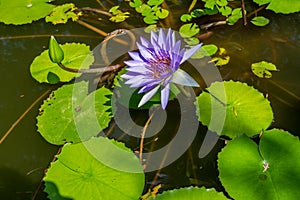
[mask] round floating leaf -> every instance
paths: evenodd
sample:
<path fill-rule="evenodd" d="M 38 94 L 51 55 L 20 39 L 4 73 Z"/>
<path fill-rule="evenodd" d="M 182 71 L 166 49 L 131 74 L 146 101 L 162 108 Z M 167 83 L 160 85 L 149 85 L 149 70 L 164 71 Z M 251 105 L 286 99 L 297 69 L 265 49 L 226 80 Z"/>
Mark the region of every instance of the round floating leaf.
<path fill-rule="evenodd" d="M 258 4 L 261 5 L 268 3 L 270 4 L 267 7 L 267 9 L 273 10 L 274 12 L 279 13 L 287 14 L 296 12 L 300 11 L 300 1 L 298 0 L 262 0 L 252 0 Z"/>
<path fill-rule="evenodd" d="M 187 23 L 189 24 L 185 24 L 180 27 L 179 31 L 180 35 L 184 38 L 192 37 L 197 34 L 198 34 L 200 30 L 197 24 L 193 23 Z"/>
<path fill-rule="evenodd" d="M 277 71 L 277 69 L 275 65 L 274 64 L 263 61 L 260 62 L 251 64 L 251 68 L 252 72 L 257 76 L 261 78 L 271 78 L 272 74 L 270 71 Z"/>
<path fill-rule="evenodd" d="M 138 159 L 123 143 L 115 142 L 103 137 L 94 138 L 82 143 L 72 144 L 68 143 L 64 145 L 61 152 L 57 157 L 58 159 L 52 163 L 46 174 L 44 180 L 46 184 L 46 191 L 50 191 L 47 189 L 49 183 L 55 185 L 60 196 L 78 200 L 88 200 L 97 199 L 101 200 L 108 199 L 116 199 L 129 200 L 138 199 L 142 192 L 144 185 L 144 174 Z M 126 171 L 127 167 L 124 171 L 118 170 L 111 165 L 107 165 L 102 162 L 102 159 L 110 160 L 116 164 L 118 168 L 122 165 L 131 166 L 135 171 L 130 172 Z M 120 153 L 110 154 L 110 149 L 116 149 Z M 110 147 L 109 150 L 105 148 Z"/>
<path fill-rule="evenodd" d="M 165 9 L 158 9 L 156 12 L 156 16 L 160 18 L 160 19 L 164 19 L 165 18 L 169 15 L 169 11 Z"/>
<path fill-rule="evenodd" d="M 256 200 L 275 199 L 281 200 L 290 199 L 298 199 L 300 196 L 299 186 L 300 178 L 300 143 L 298 138 L 284 131 L 274 129 L 269 131 L 265 131 L 258 146 L 257 144 L 246 136 L 242 136 L 234 139 L 228 143 L 219 155 L 218 164 L 220 175 L 220 179 L 228 194 L 235 199 L 251 200 L 256 199 Z"/>
<path fill-rule="evenodd" d="M 1 0 L 0 3 L 0 22 L 4 22 L 6 24 L 11 24 L 18 25 L 30 23 L 33 21 L 40 19 L 46 16 L 51 12 L 54 7 L 54 5 L 49 4 L 50 0 Z"/>
<path fill-rule="evenodd" d="M 78 142 L 86 140 L 98 134 L 99 132 L 107 127 L 111 118 L 111 112 L 107 110 L 111 107 L 104 104 L 108 101 L 107 95 L 112 95 L 111 91 L 105 88 L 101 88 L 88 95 L 88 83 L 84 82 L 81 82 L 69 85 L 65 85 L 53 92 L 40 108 L 40 114 L 37 118 L 38 122 L 37 123 L 39 133 L 50 143 L 53 144 L 60 145 L 66 142 Z"/>
<path fill-rule="evenodd" d="M 201 48 L 194 54 L 193 54 L 192 58 L 198 58 L 198 59 L 202 58 L 206 56 L 210 56 L 216 53 L 218 49 L 219 48 L 215 45 L 213 44 L 210 44 L 206 45 L 201 46 Z"/>
<path fill-rule="evenodd" d="M 256 16 L 258 17 L 254 17 L 251 21 L 251 23 L 252 23 L 257 26 L 264 26 L 268 24 L 269 24 L 270 20 L 262 16 Z"/>
<path fill-rule="evenodd" d="M 71 80 L 75 77 L 82 75 L 79 73 L 74 73 L 66 71 L 62 69 L 56 64 L 51 62 L 49 55 L 49 50 L 45 50 L 38 56 L 34 59 L 30 67 L 30 71 L 32 76 L 40 83 L 44 82 L 49 83 L 47 77 L 50 72 L 54 74 L 59 78 L 61 82 L 67 82 Z M 60 45 L 64 53 L 64 58 L 62 62 L 66 67 L 77 69 L 87 69 L 93 63 L 94 59 L 88 46 L 84 44 L 66 43 L 67 44 Z"/>
<path fill-rule="evenodd" d="M 191 20 L 192 18 L 193 17 L 189 14 L 183 14 L 182 16 L 181 14 L 180 20 L 183 22 L 187 22 Z"/>
<path fill-rule="evenodd" d="M 252 136 L 258 134 L 262 130 L 266 129 L 270 124 L 273 118 L 273 113 L 269 101 L 265 99 L 262 93 L 244 83 L 231 81 L 227 81 L 223 82 L 215 82 L 206 90 L 209 92 L 204 92 L 196 99 L 197 113 L 199 120 L 211 130 L 216 132 L 220 135 L 225 135 L 232 138 L 245 133 L 248 136 Z"/>
<path fill-rule="evenodd" d="M 206 200 L 204 199 L 211 200 L 224 200 L 228 199 L 223 195 L 223 193 L 215 191 L 214 189 L 207 189 L 203 187 L 202 188 L 192 187 L 187 187 L 189 188 L 184 188 L 167 191 L 166 191 L 161 194 L 157 195 L 158 196 L 152 200 L 203 200 L 201 199 Z"/>

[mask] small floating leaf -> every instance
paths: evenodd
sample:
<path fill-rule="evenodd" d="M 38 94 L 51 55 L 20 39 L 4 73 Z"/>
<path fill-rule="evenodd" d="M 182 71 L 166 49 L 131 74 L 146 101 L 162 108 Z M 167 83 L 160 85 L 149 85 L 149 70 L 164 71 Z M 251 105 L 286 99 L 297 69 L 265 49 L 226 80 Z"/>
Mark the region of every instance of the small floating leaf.
<path fill-rule="evenodd" d="M 183 38 L 192 37 L 197 34 L 198 34 L 200 30 L 197 24 L 193 23 L 187 23 L 189 24 L 185 24 L 180 27 L 179 32 L 180 34 Z"/>
<path fill-rule="evenodd" d="M 182 16 L 181 14 L 180 20 L 183 22 L 187 22 L 191 20 L 192 18 L 192 16 L 188 14 L 183 14 Z"/>
<path fill-rule="evenodd" d="M 66 142 L 78 142 L 86 140 L 98 134 L 102 130 L 106 128 L 111 118 L 111 112 L 107 110 L 111 107 L 104 104 L 108 101 L 107 95 L 112 95 L 111 91 L 105 88 L 101 88 L 88 95 L 88 83 L 84 82 L 81 82 L 69 85 L 65 85 L 53 92 L 47 100 L 43 104 L 40 109 L 40 114 L 37 118 L 38 131 L 49 143 L 53 144 L 60 145 Z"/>
<path fill-rule="evenodd" d="M 65 24 L 70 19 L 73 21 L 79 20 L 78 19 L 80 15 L 80 12 L 77 13 L 77 14 L 73 12 L 76 8 L 77 9 L 73 3 L 68 3 L 70 4 L 64 4 L 60 6 L 55 7 L 50 15 L 45 18 L 46 22 L 53 22 L 51 23 L 55 25 L 58 24 Z"/>
<path fill-rule="evenodd" d="M 164 0 L 148 0 L 147 3 L 148 5 L 153 6 L 157 6 L 163 3 Z"/>
<path fill-rule="evenodd" d="M 204 199 L 211 200 L 225 200 L 227 199 L 222 192 L 218 192 L 214 189 L 207 189 L 203 187 L 200 188 L 196 187 L 187 187 L 189 188 L 173 189 L 175 190 L 166 191 L 161 194 L 157 195 L 158 196 L 152 200 L 203 200 L 201 199 L 206 200 Z"/>
<path fill-rule="evenodd" d="M 156 12 L 156 16 L 160 18 L 160 19 L 164 19 L 165 18 L 169 15 L 169 11 L 165 9 L 158 9 Z"/>
<path fill-rule="evenodd" d="M 215 54 L 217 52 L 218 48 L 216 45 L 212 44 L 210 44 L 206 45 L 201 46 L 201 48 L 194 54 L 193 54 L 192 58 L 198 58 L 198 59 L 202 58 L 206 56 L 210 56 Z"/>
<path fill-rule="evenodd" d="M 242 9 L 240 8 L 235 8 L 232 12 L 230 16 L 226 19 L 226 21 L 228 24 L 229 25 L 234 25 L 238 20 L 242 18 Z"/>
<path fill-rule="evenodd" d="M 58 76 L 61 82 L 67 82 L 71 80 L 75 77 L 82 75 L 80 73 L 76 73 L 68 72 L 62 69 L 56 64 L 51 62 L 49 58 L 49 50 L 45 50 L 38 56 L 34 59 L 30 67 L 31 76 L 41 83 L 44 82 L 49 83 L 48 78 L 49 71 L 57 76 Z M 64 60 L 61 62 L 65 65 L 70 68 L 79 69 L 88 69 L 91 64 L 93 63 L 94 59 L 88 46 L 84 44 L 67 43 L 60 46 L 64 54 Z"/>
<path fill-rule="evenodd" d="M 252 64 L 251 67 L 252 72 L 257 76 L 261 78 L 270 78 L 272 77 L 272 73 L 269 71 L 277 71 L 277 69 L 275 65 L 271 63 L 264 61 L 260 61 L 262 62 L 254 63 Z"/>
<path fill-rule="evenodd" d="M 271 124 L 273 117 L 273 113 L 269 101 L 265 99 L 262 93 L 244 83 L 231 81 L 227 81 L 223 82 L 215 82 L 206 90 L 209 92 L 204 92 L 200 94 L 196 101 L 198 119 L 211 130 L 216 132 L 220 135 L 225 135 L 232 138 L 244 134 L 248 136 L 252 136 L 260 133 L 260 131 L 266 129 Z"/>
<path fill-rule="evenodd" d="M 249 138 L 243 135 L 243 136 L 236 138 L 229 142 L 218 156 L 218 167 L 220 174 L 220 179 L 225 189 L 233 199 L 238 199 L 249 200 L 256 199 L 260 200 L 269 199 L 298 199 L 300 195 L 299 187 L 300 177 L 300 142 L 298 137 L 293 136 L 287 132 L 275 129 L 264 132 L 258 145 Z"/>
<path fill-rule="evenodd" d="M 257 26 L 264 26 L 268 24 L 269 24 L 270 20 L 262 16 L 256 16 L 258 17 L 254 17 L 251 21 L 251 23 L 252 23 Z"/>
<path fill-rule="evenodd" d="M 51 165 L 46 174 L 44 180 L 46 184 L 46 192 L 49 186 L 47 183 L 54 183 L 60 195 L 67 198 L 79 200 L 108 199 L 116 199 L 129 200 L 138 199 L 142 192 L 144 185 L 144 174 L 138 159 L 131 150 L 127 148 L 124 144 L 102 137 L 94 138 L 82 143 L 72 144 L 68 143 L 63 146 L 61 153 L 57 156 L 57 160 L 51 163 Z M 126 171 L 130 165 L 132 171 Z"/>
<path fill-rule="evenodd" d="M 48 4 L 49 0 L 29 0 L 31 1 L 25 0 L 1 0 L 0 5 L 0 22 L 4 22 L 6 24 L 11 24 L 18 25 L 30 23 L 33 21 L 40 19 L 46 16 L 51 12 L 54 7 L 54 5 Z"/>

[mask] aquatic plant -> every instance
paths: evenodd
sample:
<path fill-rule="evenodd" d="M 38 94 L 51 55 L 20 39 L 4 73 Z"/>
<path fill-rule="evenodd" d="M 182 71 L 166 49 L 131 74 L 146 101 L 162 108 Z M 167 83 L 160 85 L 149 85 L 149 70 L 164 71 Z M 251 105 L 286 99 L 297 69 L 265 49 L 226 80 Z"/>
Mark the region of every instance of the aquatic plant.
<path fill-rule="evenodd" d="M 174 83 L 181 85 L 199 87 L 198 83 L 188 74 L 179 68 L 180 65 L 191 57 L 201 46 L 201 44 L 195 46 L 187 50 L 181 48 L 181 41 L 175 41 L 175 33 L 170 28 L 166 36 L 162 29 L 160 29 L 158 35 L 151 31 L 151 42 L 142 37 L 141 38 L 141 43 L 136 43 L 139 49 L 139 53 L 135 52 L 129 52 L 129 54 L 133 60 L 125 61 L 123 62 L 130 67 L 126 68 L 127 72 L 120 77 L 128 79 L 125 83 L 134 88 L 141 88 L 138 93 L 146 93 L 141 100 L 138 106 L 142 106 L 157 93 L 160 87 L 161 89 L 161 104 L 163 109 L 165 109 L 167 105 L 170 93 L 170 84 Z"/>

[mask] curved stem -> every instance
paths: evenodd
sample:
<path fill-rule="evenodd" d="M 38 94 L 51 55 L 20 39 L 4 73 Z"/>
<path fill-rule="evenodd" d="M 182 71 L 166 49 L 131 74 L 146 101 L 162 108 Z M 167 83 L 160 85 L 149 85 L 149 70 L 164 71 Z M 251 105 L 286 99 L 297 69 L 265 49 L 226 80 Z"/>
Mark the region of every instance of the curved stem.
<path fill-rule="evenodd" d="M 97 68 L 93 69 L 94 68 L 88 69 L 76 69 L 70 68 L 66 66 L 61 63 L 57 64 L 64 70 L 69 72 L 76 73 L 101 73 L 113 71 L 117 70 L 124 66 L 125 65 L 118 64 L 114 65 L 101 68 Z"/>
<path fill-rule="evenodd" d="M 25 111 L 13 124 L 0 140 L 0 144 L 4 143 L 3 142 L 13 130 L 20 122 L 32 108 L 48 94 L 51 90 L 52 89 L 49 89 L 45 92 L 29 106 Z"/>

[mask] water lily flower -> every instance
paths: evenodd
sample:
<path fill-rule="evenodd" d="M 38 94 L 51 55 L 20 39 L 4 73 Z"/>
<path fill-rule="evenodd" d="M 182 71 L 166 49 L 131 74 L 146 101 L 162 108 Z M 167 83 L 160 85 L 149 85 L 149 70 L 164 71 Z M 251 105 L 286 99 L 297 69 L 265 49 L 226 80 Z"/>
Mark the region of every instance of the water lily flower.
<path fill-rule="evenodd" d="M 193 55 L 201 46 L 201 43 L 187 50 L 184 48 L 181 49 L 181 40 L 175 41 L 175 32 L 169 29 L 166 35 L 162 29 L 160 29 L 158 34 L 152 31 L 150 41 L 149 41 L 143 37 L 140 38 L 140 43 L 137 41 L 137 45 L 139 52 L 128 52 L 132 60 L 124 61 L 127 66 L 127 72 L 120 77 L 128 80 L 124 83 L 130 85 L 131 88 L 141 88 L 138 93 L 145 93 L 138 105 L 138 107 L 142 106 L 154 96 L 161 87 L 161 104 L 163 109 L 165 109 L 169 100 L 170 90 L 170 83 L 172 83 L 187 86 L 199 87 L 198 83 L 188 74 L 179 68 L 179 66 Z"/>

